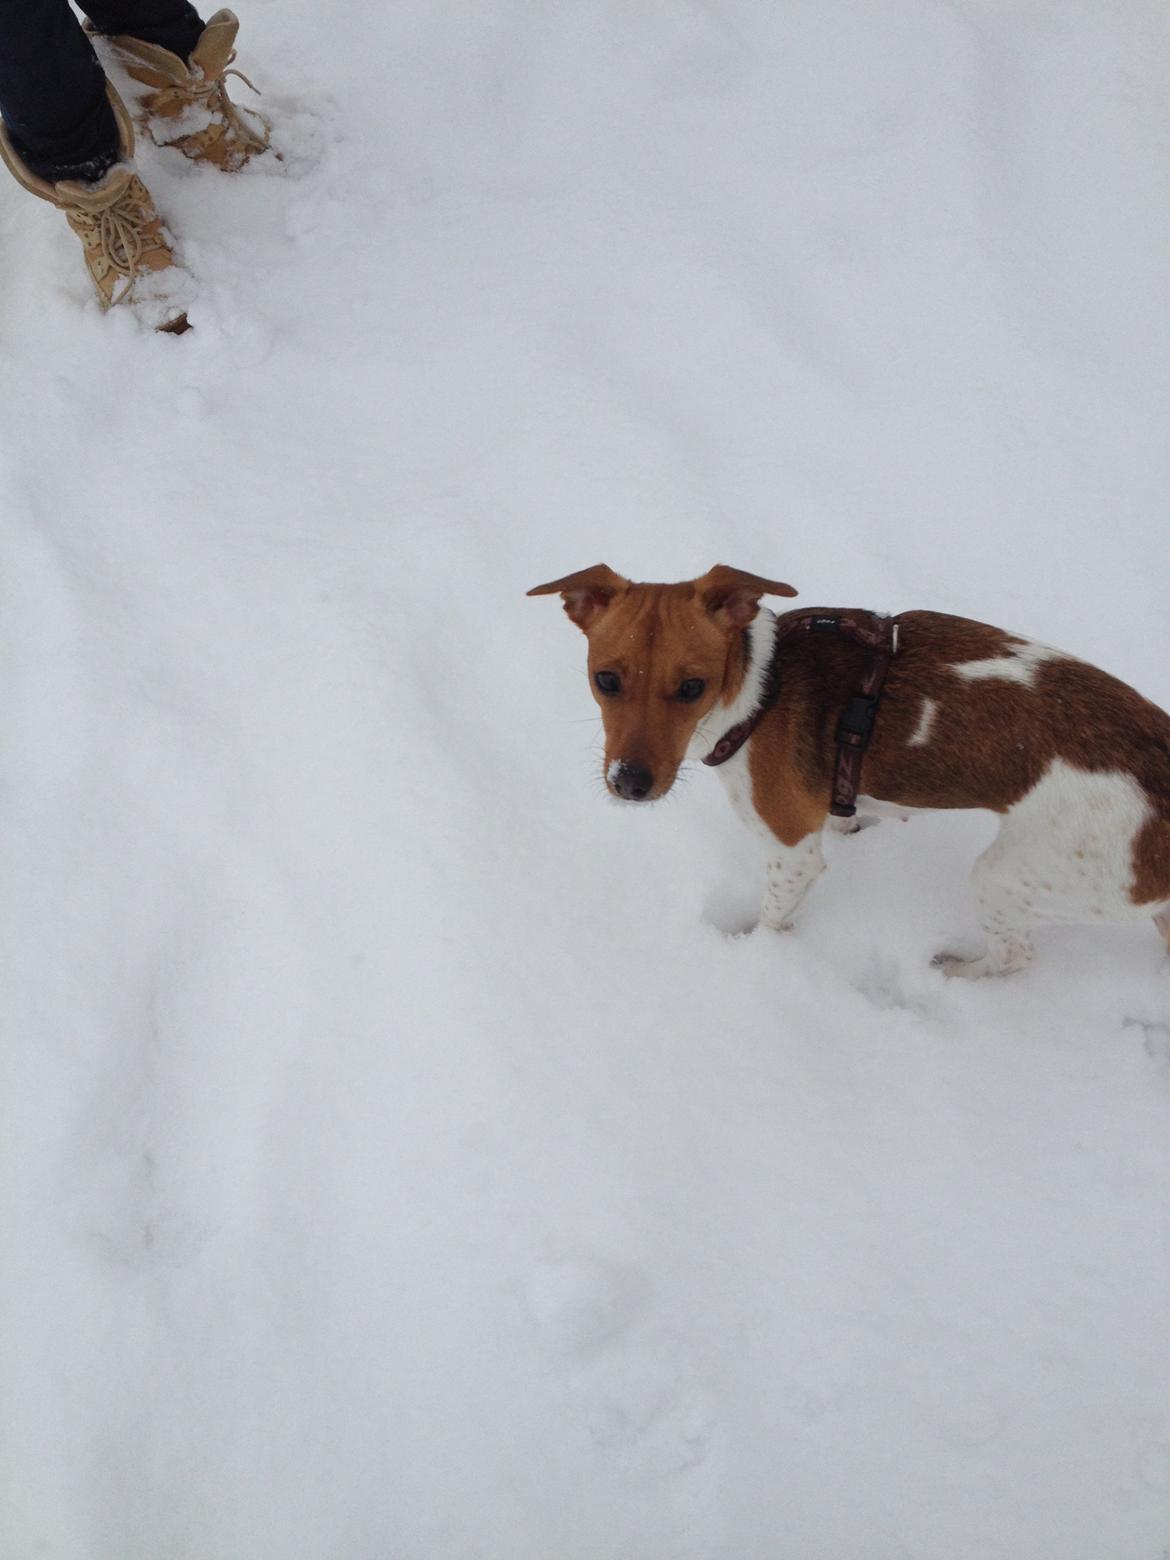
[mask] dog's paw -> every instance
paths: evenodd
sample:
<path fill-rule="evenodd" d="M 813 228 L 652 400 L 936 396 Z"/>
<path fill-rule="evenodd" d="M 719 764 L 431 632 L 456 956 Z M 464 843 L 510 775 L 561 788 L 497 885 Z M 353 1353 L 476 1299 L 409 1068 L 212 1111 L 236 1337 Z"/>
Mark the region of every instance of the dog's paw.
<path fill-rule="evenodd" d="M 846 818 L 830 816 L 828 820 L 828 828 L 831 833 L 843 836 L 850 836 L 860 832 L 863 826 L 861 819 L 856 816 Z"/>
<path fill-rule="evenodd" d="M 846 836 L 851 836 L 876 826 L 884 820 L 874 814 L 863 814 L 859 813 L 849 818 L 831 817 L 829 821 L 833 832 Z"/>
<path fill-rule="evenodd" d="M 1000 944 L 994 943 L 984 954 L 973 957 L 967 952 L 944 950 L 934 956 L 931 965 L 949 978 L 978 979 L 988 976 L 1002 976 L 1015 973 L 1027 967 L 1034 954 L 1030 943 L 1013 941 Z"/>
<path fill-rule="evenodd" d="M 931 966 L 950 978 L 977 979 L 993 973 L 989 957 L 985 954 L 974 957 L 955 951 L 942 950 L 931 959 Z"/>

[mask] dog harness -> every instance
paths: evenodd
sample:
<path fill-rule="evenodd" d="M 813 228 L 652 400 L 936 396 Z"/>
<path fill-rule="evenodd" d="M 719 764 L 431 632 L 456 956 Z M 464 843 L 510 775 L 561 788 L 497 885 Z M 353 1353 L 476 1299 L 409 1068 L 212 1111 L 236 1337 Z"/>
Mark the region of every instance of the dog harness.
<path fill-rule="evenodd" d="M 839 721 L 836 733 L 837 748 L 832 783 L 830 814 L 841 818 L 855 815 L 862 759 L 871 738 L 880 694 L 890 663 L 898 649 L 898 624 L 893 618 L 874 613 L 831 612 L 821 610 L 787 615 L 778 619 L 773 653 L 767 669 L 764 698 L 755 712 L 725 732 L 702 762 L 712 767 L 726 762 L 746 743 L 764 714 L 775 704 L 779 691 L 777 665 L 781 648 L 791 638 L 801 633 L 833 634 L 864 647 L 867 652 L 859 689 L 849 699 Z"/>

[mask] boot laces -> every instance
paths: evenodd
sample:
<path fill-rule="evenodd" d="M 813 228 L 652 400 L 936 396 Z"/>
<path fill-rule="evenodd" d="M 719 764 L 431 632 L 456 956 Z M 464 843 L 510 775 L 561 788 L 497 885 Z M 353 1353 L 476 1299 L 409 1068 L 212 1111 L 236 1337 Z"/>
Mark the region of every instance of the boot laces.
<path fill-rule="evenodd" d="M 137 188 L 138 180 L 131 180 L 117 200 L 99 212 L 93 212 L 81 207 L 74 207 L 72 213 L 75 220 L 97 235 L 101 253 L 115 272 L 126 280 L 111 301 L 111 305 L 119 302 L 127 295 L 134 282 L 145 246 L 142 230 L 154 214 L 143 201 Z"/>
<path fill-rule="evenodd" d="M 230 67 L 237 56 L 234 49 L 228 57 L 225 69 L 215 76 L 209 78 L 200 71 L 191 71 L 186 81 L 162 89 L 158 98 L 183 106 L 198 105 L 204 107 L 210 114 L 222 116 L 232 130 L 247 144 L 268 147 L 268 133 L 261 136 L 249 125 L 224 88 L 226 77 L 233 76 L 243 81 L 248 88 L 259 96 L 260 91 L 243 72 Z"/>

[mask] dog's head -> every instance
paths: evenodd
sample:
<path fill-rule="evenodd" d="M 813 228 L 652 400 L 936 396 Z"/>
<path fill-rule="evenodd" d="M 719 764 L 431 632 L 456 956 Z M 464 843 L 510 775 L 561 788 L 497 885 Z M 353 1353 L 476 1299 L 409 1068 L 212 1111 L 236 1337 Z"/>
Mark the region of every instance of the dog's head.
<path fill-rule="evenodd" d="M 601 708 L 605 733 L 605 781 L 612 795 L 630 801 L 657 800 L 669 792 L 697 725 L 717 704 L 730 702 L 744 675 L 743 630 L 756 616 L 762 595 L 795 596 L 793 587 L 719 564 L 699 579 L 671 585 L 633 583 L 601 564 L 534 588 L 528 595 L 562 594 L 565 611 L 587 636 L 590 687 Z"/>

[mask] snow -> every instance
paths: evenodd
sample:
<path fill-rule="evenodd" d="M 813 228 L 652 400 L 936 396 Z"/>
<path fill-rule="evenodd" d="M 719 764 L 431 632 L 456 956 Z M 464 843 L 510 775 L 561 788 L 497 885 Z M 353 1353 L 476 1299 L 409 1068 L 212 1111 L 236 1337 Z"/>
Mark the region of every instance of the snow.
<path fill-rule="evenodd" d="M 3 1027 L 0 1553 L 15 1560 L 1163 1560 L 1170 1537 L 1170 985 L 1151 927 L 1054 930 L 1031 972 L 999 983 L 944 983 L 928 959 L 973 924 L 964 881 L 991 819 L 937 814 L 839 839 L 794 934 L 749 934 L 762 882 L 754 844 L 701 768 L 655 809 L 602 805 L 598 728 L 578 631 L 525 588 L 601 559 L 633 578 L 687 578 L 720 561 L 794 581 L 804 602 L 957 611 L 1067 648 L 1170 706 L 1165 573 L 1170 241 L 1165 122 L 1170 15 L 1152 0 L 686 2 L 675 6 L 451 0 L 316 9 L 253 0 L 242 17 L 241 58 L 285 155 L 226 178 L 145 144 L 139 163 L 203 291 L 186 337 L 150 337 L 127 315 L 99 316 L 63 220 L 13 187 L 0 192 L 3 561 L 0 565 Z"/>

